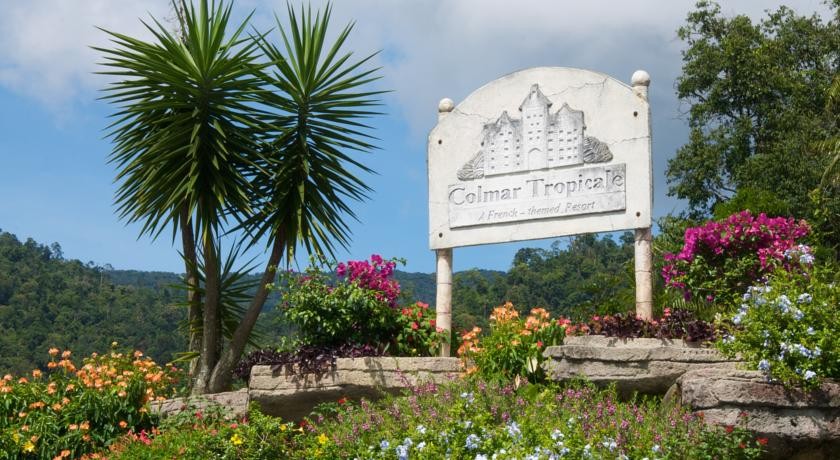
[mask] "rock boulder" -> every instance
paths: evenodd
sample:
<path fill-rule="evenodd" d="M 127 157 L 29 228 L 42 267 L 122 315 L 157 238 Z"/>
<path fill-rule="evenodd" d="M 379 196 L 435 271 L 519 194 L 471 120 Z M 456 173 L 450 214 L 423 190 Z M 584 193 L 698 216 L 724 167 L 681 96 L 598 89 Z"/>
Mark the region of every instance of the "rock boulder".
<path fill-rule="evenodd" d="M 761 373 L 753 371 L 714 369 L 690 371 L 681 376 L 669 391 L 666 399 L 674 399 L 702 414 L 707 423 L 725 425 L 736 425 L 742 413 L 746 415 L 746 427 L 760 437 L 767 438 L 768 459 L 831 459 L 840 457 L 840 381 L 826 381 L 820 389 L 809 392 L 786 388 L 780 384 L 768 382 Z"/>
<path fill-rule="evenodd" d="M 601 336 L 573 336 L 566 338 L 563 345 L 547 348 L 543 355 L 548 358 L 543 365 L 550 379 L 560 381 L 582 376 L 599 385 L 615 383 L 619 392 L 626 395 L 636 392 L 651 394 L 664 394 L 682 374 L 692 369 L 734 369 L 738 362 L 726 358 L 713 348 L 707 348 L 677 340 L 651 339 L 624 339 Z"/>

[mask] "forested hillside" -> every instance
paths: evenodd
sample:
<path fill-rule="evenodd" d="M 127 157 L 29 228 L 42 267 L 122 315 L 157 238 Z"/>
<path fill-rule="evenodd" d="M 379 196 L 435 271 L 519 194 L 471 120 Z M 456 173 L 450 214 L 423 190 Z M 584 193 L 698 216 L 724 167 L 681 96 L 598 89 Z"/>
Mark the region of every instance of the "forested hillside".
<path fill-rule="evenodd" d="M 0 372 L 25 372 L 46 362 L 48 349 L 53 346 L 73 350 L 77 355 L 107 350 L 112 341 L 144 351 L 158 361 L 167 362 L 184 349 L 186 338 L 179 326 L 185 321 L 186 309 L 176 304 L 184 298 L 179 286 L 180 274 L 108 269 L 76 260 L 64 260 L 59 244 L 45 245 L 31 240 L 21 241 L 14 235 L 0 231 Z M 619 243 L 608 237 L 585 236 L 555 242 L 550 249 L 524 248 L 517 253 L 508 272 L 472 269 L 454 274 L 453 327 L 456 331 L 470 328 L 474 325 L 485 326 L 491 309 L 509 300 L 522 310 L 542 305 L 557 314 L 581 317 L 593 312 L 624 311 L 633 307 L 632 240 L 627 233 Z M 434 305 L 435 275 L 397 271 L 395 276 L 402 286 L 403 302 L 421 301 Z M 290 331 L 277 308 L 279 293 L 271 294 L 258 324 L 263 344 L 269 346 Z"/>
<path fill-rule="evenodd" d="M 29 239 L 22 243 L 12 234 L 0 232 L 0 372 L 25 372 L 45 363 L 48 357 L 47 350 L 53 346 L 71 350 L 81 355 L 108 350 L 112 341 L 143 350 L 157 360 L 166 361 L 172 359 L 172 352 L 183 348 L 183 338 L 176 329 L 184 316 L 181 308 L 169 305 L 173 302 L 172 290 L 112 285 L 102 268 L 75 260 L 64 260 L 58 244 L 46 246 Z"/>

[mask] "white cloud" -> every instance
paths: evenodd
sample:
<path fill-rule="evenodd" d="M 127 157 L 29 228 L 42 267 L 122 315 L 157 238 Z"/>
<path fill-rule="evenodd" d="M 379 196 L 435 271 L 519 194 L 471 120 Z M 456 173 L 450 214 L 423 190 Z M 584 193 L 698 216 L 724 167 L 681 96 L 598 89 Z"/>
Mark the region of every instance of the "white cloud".
<path fill-rule="evenodd" d="M 149 12 L 158 18 L 165 18 L 169 13 L 168 2 L 161 0 L 147 2 L 126 0 L 35 0 L 31 1 L 8 1 L 3 4 L 0 19 L 0 84 L 13 91 L 29 96 L 54 111 L 63 111 L 83 97 L 87 99 L 92 98 L 92 91 L 101 86 L 103 79 L 95 75 L 98 53 L 89 47 L 107 45 L 107 35 L 95 27 L 99 27 L 136 36 L 148 36 L 139 18 L 148 19 Z"/>
<path fill-rule="evenodd" d="M 501 75 L 534 65 L 555 65 L 593 68 L 626 80 L 634 69 L 644 67 L 653 75 L 654 89 L 672 93 L 672 81 L 679 71 L 679 43 L 674 33 L 695 1 L 638 0 L 633 2 L 558 0 L 513 1 L 505 0 L 460 0 L 455 2 L 436 0 L 395 1 L 391 0 L 343 0 L 335 2 L 335 25 L 358 21 L 351 46 L 360 52 L 383 49 L 384 86 L 394 90 L 392 110 L 406 117 L 415 133 L 425 132 L 433 121 L 437 101 L 446 95 L 457 101 L 482 84 Z M 94 90 L 102 86 L 105 80 L 94 75 L 98 54 L 89 46 L 107 44 L 107 36 L 97 26 L 135 36 L 148 36 L 139 19 L 152 15 L 160 20 L 171 16 L 169 0 L 53 0 L 5 1 L 0 19 L 0 85 L 26 95 L 53 109 L 92 99 Z M 272 14 L 285 15 L 286 0 L 238 0 L 235 7 L 239 15 L 256 10 L 255 23 L 262 27 L 273 26 Z M 774 9 L 779 2 L 758 2 L 747 0 L 728 0 L 722 9 L 728 14 L 744 12 L 758 18 L 766 8 Z M 800 12 L 827 11 L 819 0 L 785 1 Z"/>

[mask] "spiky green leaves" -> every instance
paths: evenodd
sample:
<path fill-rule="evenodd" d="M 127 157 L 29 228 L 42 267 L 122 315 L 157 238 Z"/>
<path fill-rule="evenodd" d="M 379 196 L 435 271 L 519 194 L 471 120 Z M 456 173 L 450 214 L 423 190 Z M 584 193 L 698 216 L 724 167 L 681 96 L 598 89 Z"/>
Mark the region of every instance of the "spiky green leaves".
<path fill-rule="evenodd" d="M 218 226 L 227 212 L 249 213 L 251 188 L 247 170 L 259 162 L 262 128 L 260 104 L 265 82 L 262 72 L 264 66 L 256 41 L 243 35 L 247 20 L 231 31 L 230 8 L 202 0 L 198 10 L 189 6 L 184 13 L 186 27 L 182 37 L 176 37 L 158 22 L 146 26 L 156 39 L 151 43 L 106 30 L 115 46 L 111 49 L 97 48 L 105 57 L 106 74 L 120 78 L 107 87 L 104 99 L 120 107 L 108 132 L 115 145 L 110 160 L 120 168 L 116 179 L 120 184 L 116 199 L 120 215 L 130 222 L 143 221 L 142 232 L 156 236 L 171 223 L 177 229 L 180 207 L 186 206 L 194 217 L 197 231 Z"/>

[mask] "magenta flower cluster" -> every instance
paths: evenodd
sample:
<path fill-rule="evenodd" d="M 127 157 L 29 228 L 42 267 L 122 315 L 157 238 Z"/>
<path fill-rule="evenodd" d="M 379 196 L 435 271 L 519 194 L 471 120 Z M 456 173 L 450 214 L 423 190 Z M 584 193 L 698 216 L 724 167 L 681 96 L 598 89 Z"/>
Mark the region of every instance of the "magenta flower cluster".
<path fill-rule="evenodd" d="M 369 261 L 349 261 L 346 263 L 339 263 L 336 268 L 336 273 L 339 278 L 345 278 L 349 281 L 355 283 L 361 287 L 377 292 L 377 298 L 388 303 L 392 307 L 396 307 L 400 289 L 399 283 L 392 277 L 396 264 L 394 261 L 385 261 L 379 254 L 373 254 Z"/>
<path fill-rule="evenodd" d="M 763 213 L 753 216 L 748 210 L 734 214 L 721 221 L 710 221 L 701 226 L 686 229 L 684 236 L 684 246 L 678 254 L 664 254 L 665 264 L 661 272 L 666 285 L 683 291 L 687 298 L 690 298 L 694 287 L 689 272 L 706 275 L 724 282 L 727 275 L 725 267 L 733 265 L 732 260 L 746 261 L 745 274 L 756 282 L 780 265 L 789 269 L 790 257 L 785 257 L 793 249 L 804 248 L 797 242 L 809 234 L 810 229 L 806 221 L 782 217 L 769 217 Z M 691 270 L 691 265 L 700 263 L 707 265 L 700 270 Z M 706 300 L 714 300 L 714 293 L 709 293 Z"/>

